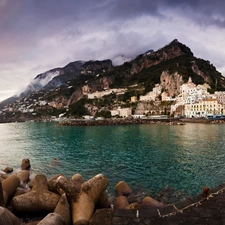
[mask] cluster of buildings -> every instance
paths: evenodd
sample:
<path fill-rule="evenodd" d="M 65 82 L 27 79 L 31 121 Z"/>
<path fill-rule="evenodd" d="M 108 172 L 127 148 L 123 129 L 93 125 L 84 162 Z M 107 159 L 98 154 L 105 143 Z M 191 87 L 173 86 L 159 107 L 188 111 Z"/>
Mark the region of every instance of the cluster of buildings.
<path fill-rule="evenodd" d="M 152 91 L 143 96 L 141 96 L 138 100 L 136 96 L 132 96 L 130 102 L 136 102 L 141 104 L 145 104 L 149 102 L 156 102 L 160 100 L 162 102 L 170 102 L 170 114 L 177 116 L 184 116 L 188 118 L 213 117 L 212 118 L 224 116 L 225 112 L 225 91 L 217 91 L 213 94 L 211 94 L 207 91 L 211 88 L 208 84 L 197 85 L 193 83 L 191 78 L 189 78 L 188 82 L 181 85 L 179 94 L 174 97 L 169 96 L 169 92 L 163 91 L 163 87 L 159 84 L 156 84 Z M 18 100 L 13 104 L 4 108 L 0 113 L 2 115 L 6 112 L 16 112 L 29 113 L 35 116 L 37 112 L 39 112 L 48 108 L 53 108 L 62 110 L 66 110 L 65 103 L 44 100 L 44 99 L 39 92 L 39 96 L 32 96 L 32 98 L 25 98 Z M 102 91 L 91 93 L 85 93 L 88 99 L 101 98 L 106 95 L 114 93 L 117 95 L 121 95 L 125 93 L 128 89 L 106 89 Z M 132 108 L 123 108 L 118 105 L 116 109 L 110 110 L 112 116 L 128 117 L 129 116 L 141 116 L 139 115 L 132 115 Z M 154 109 L 148 109 L 148 113 L 142 109 L 142 116 L 147 115 L 156 115 Z M 157 113 L 159 114 L 163 114 L 162 110 Z"/>
<path fill-rule="evenodd" d="M 211 117 L 219 117 L 224 115 L 225 111 L 224 112 L 225 106 L 224 108 L 225 102 L 225 92 L 220 91 L 216 91 L 214 94 L 210 94 L 207 90 L 211 87 L 207 84 L 197 85 L 193 83 L 190 76 L 188 82 L 180 86 L 180 94 L 174 98 L 171 98 L 166 92 L 162 92 L 162 88 L 160 84 L 155 85 L 155 88 L 145 96 L 140 96 L 140 101 L 155 101 L 158 96 L 161 95 L 161 101 L 171 101 L 175 103 L 171 105 L 171 114 L 176 114 L 178 107 L 182 108 L 182 112 L 178 113 L 182 116 L 184 116 L 187 118 Z"/>
<path fill-rule="evenodd" d="M 64 104 L 55 101 L 51 101 L 41 100 L 37 98 L 23 98 L 15 101 L 14 103 L 7 106 L 1 111 L 0 110 L 0 115 L 4 115 L 6 112 L 13 113 L 19 112 L 25 114 L 31 114 L 32 116 L 36 116 L 37 114 L 37 112 L 41 112 L 41 111 L 46 109 L 46 108 L 50 107 L 58 109 L 63 109 L 66 107 L 62 105 Z"/>

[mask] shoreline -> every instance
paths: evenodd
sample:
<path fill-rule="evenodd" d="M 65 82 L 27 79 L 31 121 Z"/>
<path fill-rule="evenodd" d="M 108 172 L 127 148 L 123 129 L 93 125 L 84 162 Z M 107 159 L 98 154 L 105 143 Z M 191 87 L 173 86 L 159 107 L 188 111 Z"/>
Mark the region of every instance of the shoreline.
<path fill-rule="evenodd" d="M 0 124 L 7 123 L 14 123 L 35 122 L 58 122 L 60 126 L 102 126 L 117 125 L 148 124 L 152 124 L 173 125 L 183 125 L 186 123 L 194 123 L 215 124 L 221 124 L 225 123 L 225 118 L 221 119 L 217 119 L 197 118 L 179 118 L 169 117 L 167 118 L 113 118 L 91 119 L 74 119 L 68 118 L 63 120 L 45 119 L 34 119 L 30 120 L 22 119 L 15 120 L 15 119 L 0 120 Z"/>
<path fill-rule="evenodd" d="M 141 118 L 135 119 L 130 119 L 124 118 L 126 119 L 112 119 L 92 120 L 84 120 L 80 119 L 72 120 L 70 119 L 59 122 L 60 127 L 61 126 L 104 126 L 119 125 L 148 124 L 153 124 L 172 125 L 185 125 L 185 123 L 195 123 L 214 124 L 223 124 L 225 123 L 225 119 L 183 119 L 171 118 L 161 119 L 157 118 L 157 119 L 148 118 L 140 119 Z"/>
<path fill-rule="evenodd" d="M 88 180 L 83 180 L 82 174 L 75 174 L 70 178 L 66 177 L 62 174 L 58 174 L 48 179 L 45 174 L 41 173 L 30 179 L 30 170 L 26 168 L 17 174 L 5 177 L 2 181 L 3 193 L 9 193 L 13 185 L 13 192 L 7 195 L 10 201 L 6 201 L 6 208 L 1 208 L 3 216 L 7 211 L 7 207 L 11 207 L 12 212 L 10 219 L 16 219 L 24 224 L 39 224 L 40 221 L 44 221 L 47 215 L 51 213 L 55 213 L 59 215 L 66 221 L 72 225 L 71 218 L 76 218 L 76 214 L 70 206 L 72 204 L 79 204 L 80 207 L 87 202 L 77 200 L 80 198 L 73 198 L 76 196 L 90 195 L 90 202 L 87 203 L 92 205 L 92 199 L 94 195 L 99 200 L 95 202 L 96 208 L 90 208 L 91 217 L 86 220 L 90 221 L 95 220 L 96 214 L 101 213 L 101 218 L 94 224 L 102 224 L 102 217 L 109 213 L 111 218 L 107 218 L 107 224 L 116 224 L 117 219 L 126 221 L 130 218 L 148 219 L 149 221 L 157 218 L 164 221 L 168 220 L 179 219 L 189 217 L 190 213 L 185 213 L 193 210 L 192 216 L 196 217 L 196 208 L 202 206 L 204 210 L 209 206 L 214 207 L 216 212 L 218 211 L 216 208 L 220 198 L 224 199 L 225 182 L 213 188 L 202 187 L 202 192 L 196 195 L 184 198 L 176 202 L 167 203 L 149 195 L 143 196 L 139 199 L 140 196 L 136 195 L 132 187 L 128 186 L 126 182 L 120 181 L 116 184 L 115 189 L 116 195 L 114 199 L 110 199 L 106 191 L 109 184 L 108 179 L 102 174 L 98 174 Z M 53 205 L 48 201 L 43 202 L 35 196 L 47 196 L 47 200 L 54 198 L 55 201 Z M 26 190 L 21 190 L 21 183 L 24 188 L 26 183 Z M 84 209 L 79 207 L 79 214 Z M 35 202 L 33 206 L 34 210 L 29 207 Z M 102 205 L 96 204 L 100 201 Z M 201 211 L 199 215 L 201 218 Z"/>

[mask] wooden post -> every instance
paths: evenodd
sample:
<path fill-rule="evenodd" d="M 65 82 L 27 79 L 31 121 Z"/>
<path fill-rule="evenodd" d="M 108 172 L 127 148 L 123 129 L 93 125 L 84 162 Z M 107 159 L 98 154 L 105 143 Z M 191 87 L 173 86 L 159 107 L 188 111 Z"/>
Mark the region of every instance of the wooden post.
<path fill-rule="evenodd" d="M 0 206 L 4 207 L 5 206 L 4 203 L 4 199 L 3 192 L 2 183 L 0 180 Z"/>

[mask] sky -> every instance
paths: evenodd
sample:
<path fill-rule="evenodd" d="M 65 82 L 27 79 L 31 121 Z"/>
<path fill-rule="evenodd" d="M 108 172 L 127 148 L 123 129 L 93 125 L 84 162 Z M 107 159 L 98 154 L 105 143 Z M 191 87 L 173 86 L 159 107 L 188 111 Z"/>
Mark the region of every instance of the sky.
<path fill-rule="evenodd" d="M 151 49 L 155 51 L 176 39 L 190 48 L 196 57 L 208 60 L 225 76 L 225 0 L 115 0 L 0 0 L 0 101 L 15 94 L 20 93 L 38 74 L 57 67 L 63 67 L 70 62 L 80 60 L 96 60 L 111 59 L 114 65 L 118 65 L 137 56 Z"/>

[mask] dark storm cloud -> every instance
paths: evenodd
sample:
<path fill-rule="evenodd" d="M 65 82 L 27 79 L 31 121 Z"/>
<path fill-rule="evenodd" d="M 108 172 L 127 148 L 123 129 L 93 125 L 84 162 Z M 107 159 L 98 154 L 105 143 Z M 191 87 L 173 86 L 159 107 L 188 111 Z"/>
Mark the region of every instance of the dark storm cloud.
<path fill-rule="evenodd" d="M 225 68 L 223 64 L 225 57 L 225 53 L 223 53 L 224 39 L 225 16 L 224 12 L 225 8 L 225 1 L 219 0 L 159 0 L 155 1 L 151 0 L 15 0 L 0 0 L 0 44 L 1 48 L 0 55 L 0 93 L 4 91 L 4 87 L 8 86 L 9 82 L 8 77 L 13 77 L 11 83 L 13 91 L 21 83 L 25 84 L 39 73 L 59 66 L 63 66 L 69 62 L 77 60 L 103 59 L 108 58 L 113 59 L 114 64 L 119 64 L 136 56 L 150 49 L 156 50 L 176 38 L 180 41 L 187 45 L 199 56 L 208 60 L 212 60 L 221 70 L 225 72 Z"/>

